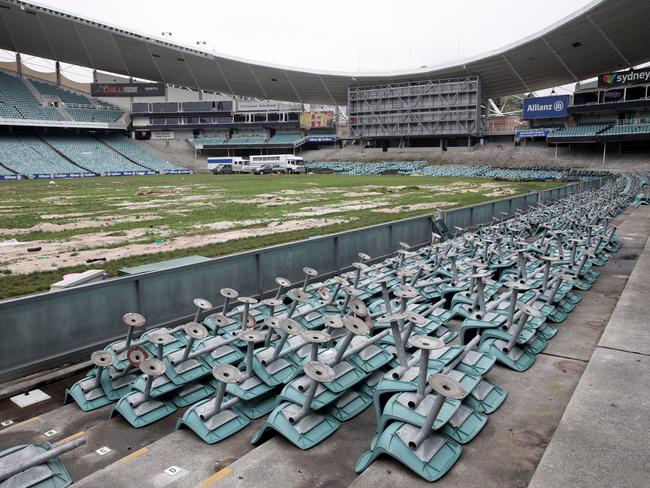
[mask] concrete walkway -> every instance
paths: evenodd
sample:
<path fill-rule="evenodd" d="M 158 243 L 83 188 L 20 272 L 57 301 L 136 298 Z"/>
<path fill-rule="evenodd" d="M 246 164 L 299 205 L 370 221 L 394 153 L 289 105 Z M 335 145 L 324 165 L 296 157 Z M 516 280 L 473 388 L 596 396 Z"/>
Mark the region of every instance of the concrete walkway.
<path fill-rule="evenodd" d="M 613 313 L 554 435 L 541 460 L 530 483 L 529 488 L 571 487 L 575 488 L 650 487 L 650 240 L 642 252 Z M 647 224 L 650 219 L 650 208 L 642 207 L 634 212 L 643 214 Z"/>

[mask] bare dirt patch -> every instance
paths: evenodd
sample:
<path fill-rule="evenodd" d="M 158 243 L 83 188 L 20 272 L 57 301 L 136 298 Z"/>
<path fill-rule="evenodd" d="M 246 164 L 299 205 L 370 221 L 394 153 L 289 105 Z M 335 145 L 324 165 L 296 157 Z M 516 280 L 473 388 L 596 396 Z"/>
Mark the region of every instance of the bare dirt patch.
<path fill-rule="evenodd" d="M 339 218 L 324 218 L 320 219 L 310 219 L 290 220 L 282 222 L 272 222 L 266 226 L 202 235 L 191 235 L 174 238 L 158 243 L 149 243 L 131 244 L 120 247 L 107 249 L 77 250 L 68 253 L 54 243 L 44 243 L 42 251 L 33 255 L 26 252 L 27 245 L 9 246 L 14 250 L 0 253 L 0 264 L 5 265 L 13 274 L 21 274 L 83 264 L 89 259 L 104 258 L 108 261 L 136 255 L 151 254 L 226 242 L 232 240 L 321 227 L 347 222 L 351 219 Z M 30 242 L 29 247 L 33 246 L 35 242 Z"/>
<path fill-rule="evenodd" d="M 508 196 L 516 193 L 516 190 L 512 188 L 506 187 L 501 189 L 493 191 L 489 193 L 485 193 L 485 196 L 492 197 Z"/>
<path fill-rule="evenodd" d="M 453 206 L 458 202 L 439 201 L 441 202 L 430 202 L 399 206 L 394 207 L 382 208 L 372 210 L 372 212 L 385 213 L 390 213 L 388 214 L 407 212 L 432 209 Z"/>
<path fill-rule="evenodd" d="M 49 220 L 64 219 L 81 217 L 85 217 L 91 215 L 96 215 L 96 213 L 90 212 L 75 212 L 71 213 L 67 213 L 51 214 L 40 215 L 41 220 Z"/>
<path fill-rule="evenodd" d="M 315 201 L 318 199 L 299 198 L 284 196 L 280 196 L 272 194 L 263 194 L 249 199 L 244 199 L 230 200 L 227 202 L 231 203 L 251 205 L 262 207 L 275 207 L 287 205 L 295 205 Z"/>
<path fill-rule="evenodd" d="M 318 207 L 304 207 L 299 211 L 286 214 L 289 217 L 308 217 L 324 215 L 335 213 L 363 210 L 386 206 L 390 203 L 386 201 L 367 202 L 359 201 L 351 201 L 344 204 L 327 205 Z"/>
<path fill-rule="evenodd" d="M 379 196 L 384 194 L 380 192 L 368 191 L 366 192 L 347 192 L 341 195 L 344 197 L 349 198 L 367 197 L 370 196 Z"/>
<path fill-rule="evenodd" d="M 181 194 L 183 191 L 183 189 L 179 187 L 165 187 L 161 186 L 159 187 L 140 187 L 136 193 L 137 196 L 150 195 L 171 196 Z"/>
<path fill-rule="evenodd" d="M 205 224 L 199 224 L 192 226 L 196 229 L 209 230 L 224 230 L 231 229 L 237 227 L 244 227 L 249 226 L 258 225 L 266 222 L 261 219 L 249 219 L 251 220 L 231 221 L 223 221 Z"/>
<path fill-rule="evenodd" d="M 0 236 L 13 235 L 25 235 L 40 232 L 62 232 L 70 230 L 78 230 L 92 228 L 108 227 L 116 224 L 134 222 L 142 222 L 158 220 L 162 217 L 149 214 L 124 217 L 112 216 L 107 216 L 99 217 L 95 220 L 78 220 L 74 222 L 63 224 L 59 224 L 48 222 L 40 223 L 30 228 L 0 228 Z"/>

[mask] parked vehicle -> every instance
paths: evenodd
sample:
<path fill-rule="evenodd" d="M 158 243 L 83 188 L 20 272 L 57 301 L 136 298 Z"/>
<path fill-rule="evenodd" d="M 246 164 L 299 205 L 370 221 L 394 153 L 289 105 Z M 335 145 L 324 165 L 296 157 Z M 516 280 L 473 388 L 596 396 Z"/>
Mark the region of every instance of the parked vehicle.
<path fill-rule="evenodd" d="M 253 174 L 256 175 L 270 174 L 274 172 L 274 170 L 272 166 L 267 164 L 264 165 L 255 167 L 252 171 Z"/>
<path fill-rule="evenodd" d="M 229 174 L 233 174 L 233 170 L 232 165 L 228 165 L 224 164 L 223 165 L 219 165 L 215 167 L 212 171 L 213 174 L 218 175 Z"/>
<path fill-rule="evenodd" d="M 281 172 L 293 174 L 305 173 L 305 168 L 303 158 L 290 154 L 282 154 L 278 155 L 250 155 L 249 164 L 252 168 L 260 165 L 267 164 L 274 166 L 278 166 Z"/>
<path fill-rule="evenodd" d="M 215 173 L 213 171 L 219 167 L 226 166 L 231 167 L 230 173 L 232 173 L 232 167 L 234 165 L 240 164 L 244 159 L 240 157 L 209 157 L 207 160 L 207 168 L 215 174 L 227 174 L 225 173 Z"/>

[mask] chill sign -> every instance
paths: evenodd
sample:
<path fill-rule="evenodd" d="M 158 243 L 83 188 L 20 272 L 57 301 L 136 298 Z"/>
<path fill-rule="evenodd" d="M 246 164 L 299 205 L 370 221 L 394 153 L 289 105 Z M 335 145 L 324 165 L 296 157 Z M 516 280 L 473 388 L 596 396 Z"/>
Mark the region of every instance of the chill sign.
<path fill-rule="evenodd" d="M 524 116 L 524 120 L 554 118 L 563 118 L 568 116 L 569 95 L 561 95 L 559 96 L 553 96 L 525 99 L 523 107 Z"/>

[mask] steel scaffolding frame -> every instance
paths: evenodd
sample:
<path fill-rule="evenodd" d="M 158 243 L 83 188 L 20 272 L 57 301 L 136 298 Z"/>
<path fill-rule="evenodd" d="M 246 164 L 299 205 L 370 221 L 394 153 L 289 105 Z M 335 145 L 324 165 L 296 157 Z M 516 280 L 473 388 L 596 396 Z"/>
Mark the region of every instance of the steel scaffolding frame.
<path fill-rule="evenodd" d="M 373 138 L 427 136 L 439 137 L 462 136 L 478 136 L 481 132 L 480 116 L 481 112 L 481 88 L 479 76 L 465 76 L 467 77 L 407 82 L 369 86 L 357 86 L 348 88 L 348 112 L 352 136 L 359 138 Z"/>

